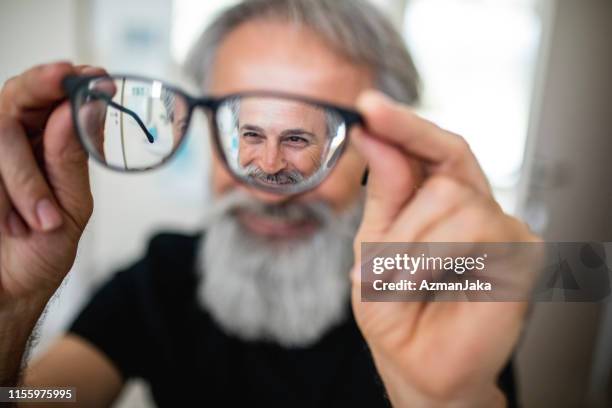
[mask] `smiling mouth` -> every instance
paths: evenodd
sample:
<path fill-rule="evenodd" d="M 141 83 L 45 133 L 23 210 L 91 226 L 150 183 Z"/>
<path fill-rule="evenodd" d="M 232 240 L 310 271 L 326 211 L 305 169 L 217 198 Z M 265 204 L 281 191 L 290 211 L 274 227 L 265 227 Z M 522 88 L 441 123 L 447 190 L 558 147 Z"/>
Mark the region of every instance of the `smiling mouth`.
<path fill-rule="evenodd" d="M 245 167 L 245 172 L 248 179 L 256 183 L 270 187 L 293 186 L 303 182 L 305 178 L 298 170 L 282 170 L 275 173 L 267 173 L 259 167 L 252 164 Z"/>
<path fill-rule="evenodd" d="M 320 224 L 314 217 L 300 217 L 282 216 L 272 213 L 262 213 L 246 209 L 236 210 L 235 214 L 240 224 L 250 232 L 262 237 L 274 239 L 290 239 L 307 237 L 316 231 Z"/>

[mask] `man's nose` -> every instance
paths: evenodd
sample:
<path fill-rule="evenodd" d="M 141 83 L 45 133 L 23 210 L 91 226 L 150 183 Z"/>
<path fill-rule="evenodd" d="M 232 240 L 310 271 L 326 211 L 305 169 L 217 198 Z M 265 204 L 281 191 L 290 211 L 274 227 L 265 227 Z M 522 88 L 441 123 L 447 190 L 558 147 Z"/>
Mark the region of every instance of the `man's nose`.
<path fill-rule="evenodd" d="M 261 155 L 259 158 L 259 162 L 258 164 L 261 170 L 262 170 L 268 174 L 275 174 L 284 169 L 287 165 L 286 161 L 284 158 L 280 147 L 276 141 L 267 142 Z"/>

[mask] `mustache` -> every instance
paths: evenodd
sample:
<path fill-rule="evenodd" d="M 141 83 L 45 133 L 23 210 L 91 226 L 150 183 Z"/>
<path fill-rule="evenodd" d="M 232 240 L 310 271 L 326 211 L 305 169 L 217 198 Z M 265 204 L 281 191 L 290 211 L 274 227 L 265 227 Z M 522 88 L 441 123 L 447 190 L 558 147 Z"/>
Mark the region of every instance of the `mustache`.
<path fill-rule="evenodd" d="M 248 192 L 241 190 L 234 190 L 224 194 L 213 201 L 212 206 L 204 217 L 204 226 L 210 226 L 221 218 L 233 217 L 237 211 L 246 210 L 251 214 L 277 218 L 292 222 L 308 221 L 313 220 L 322 226 L 336 230 L 338 234 L 342 236 L 353 237 L 361 217 L 363 206 L 361 199 L 354 208 L 348 210 L 346 214 L 336 214 L 331 205 L 323 201 L 309 202 L 288 201 L 281 203 L 265 203 L 251 196 Z"/>
<path fill-rule="evenodd" d="M 272 174 L 265 172 L 261 168 L 254 164 L 249 164 L 244 169 L 247 176 L 260 182 L 267 184 L 284 185 L 289 184 L 293 185 L 301 183 L 306 179 L 298 170 L 282 170 L 276 173 Z"/>

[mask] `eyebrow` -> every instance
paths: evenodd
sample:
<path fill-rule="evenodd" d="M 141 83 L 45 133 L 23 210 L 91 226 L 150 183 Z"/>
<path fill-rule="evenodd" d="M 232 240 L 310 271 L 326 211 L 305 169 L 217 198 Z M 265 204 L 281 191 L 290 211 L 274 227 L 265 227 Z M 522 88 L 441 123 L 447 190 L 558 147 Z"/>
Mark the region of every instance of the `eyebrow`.
<path fill-rule="evenodd" d="M 302 128 L 293 128 L 291 129 L 287 129 L 282 131 L 280 137 L 294 134 L 305 135 L 310 137 L 316 139 L 316 135 Z M 240 130 L 247 130 L 256 131 L 261 133 L 265 133 L 264 129 L 258 126 L 249 124 L 245 124 L 240 127 Z"/>
<path fill-rule="evenodd" d="M 254 125 L 245 124 L 240 127 L 240 130 L 248 130 L 257 131 L 263 133 L 265 133 L 263 129 L 261 127 Z"/>
<path fill-rule="evenodd" d="M 316 139 L 316 135 L 311 132 L 305 130 L 301 128 L 296 128 L 292 129 L 287 129 L 282 132 L 281 131 L 281 136 L 285 136 L 294 134 L 305 135 L 310 137 Z"/>

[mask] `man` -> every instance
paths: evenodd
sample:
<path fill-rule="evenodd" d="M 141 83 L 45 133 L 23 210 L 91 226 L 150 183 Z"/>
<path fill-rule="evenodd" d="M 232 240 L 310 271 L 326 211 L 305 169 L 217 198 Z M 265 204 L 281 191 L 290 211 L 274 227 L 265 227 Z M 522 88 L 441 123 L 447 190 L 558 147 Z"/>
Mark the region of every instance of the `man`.
<path fill-rule="evenodd" d="M 237 118 L 236 131 L 239 140 L 238 159 L 240 165 L 252 178 L 268 180 L 260 175 L 281 175 L 279 183 L 300 183 L 308 180 L 320 167 L 327 150 L 327 140 L 332 139 L 337 129 L 331 115 L 326 115 L 326 111 L 300 102 L 260 98 L 247 98 L 240 103 Z"/>
<path fill-rule="evenodd" d="M 367 303 L 359 301 L 360 242 L 402 241 L 447 242 L 529 241 L 535 239 L 523 224 L 501 212 L 474 157 L 462 139 L 414 115 L 410 109 L 371 89 L 378 89 L 406 104 L 417 97 L 416 73 L 401 40 L 382 16 L 364 2 L 329 0 L 254 0 L 239 4 L 221 15 L 197 44 L 188 67 L 207 93 L 217 95 L 260 89 L 294 93 L 357 108 L 365 118 L 366 128 L 352 132 L 350 146 L 331 175 L 318 188 L 297 198 L 265 193 L 238 184 L 214 156 L 211 182 L 217 203 L 202 238 L 164 234 L 153 239 L 145 258 L 115 276 L 95 296 L 64 337 L 25 371 L 19 383 L 31 386 L 74 386 L 80 407 L 109 406 L 128 377 L 146 378 L 158 405 L 182 406 L 193 402 L 232 405 L 251 403 L 300 406 L 454 406 L 458 407 L 501 406 L 512 401 L 512 394 L 503 394 L 497 380 L 519 335 L 525 306 L 519 303 Z M 0 239 L 0 379 L 3 385 L 17 384 L 20 361 L 36 320 L 74 261 L 78 241 L 92 211 L 86 156 L 76 138 L 70 122 L 70 110 L 60 84 L 65 75 L 103 73 L 101 69 L 61 63 L 37 67 L 5 83 L 0 98 L 0 217 L 3 221 Z M 360 182 L 367 166 L 370 176 L 365 194 Z"/>

